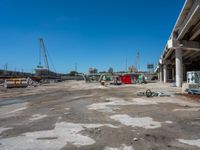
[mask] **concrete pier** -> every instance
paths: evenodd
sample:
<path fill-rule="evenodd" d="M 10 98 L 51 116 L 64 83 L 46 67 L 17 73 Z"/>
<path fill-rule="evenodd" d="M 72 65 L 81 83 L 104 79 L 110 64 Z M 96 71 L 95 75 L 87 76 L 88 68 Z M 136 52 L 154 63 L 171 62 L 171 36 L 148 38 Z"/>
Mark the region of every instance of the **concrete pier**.
<path fill-rule="evenodd" d="M 163 69 L 161 65 L 160 64 L 159 72 L 160 82 L 163 82 Z"/>
<path fill-rule="evenodd" d="M 188 71 L 200 71 L 200 37 L 200 24 L 199 20 L 200 16 L 200 0 L 186 0 L 181 12 L 178 18 L 169 38 L 161 56 L 159 59 L 158 64 L 155 71 L 159 74 L 162 74 L 160 70 L 160 66 L 163 66 L 163 80 L 161 77 L 160 81 L 164 81 L 164 83 L 168 82 L 169 81 L 170 83 L 171 79 L 176 82 L 176 86 L 178 87 L 182 87 L 182 83 L 187 81 L 187 76 L 186 76 Z M 173 69 L 169 71 L 167 69 Z"/>
<path fill-rule="evenodd" d="M 167 65 L 165 63 L 163 66 L 164 78 L 164 83 L 167 83 Z"/>
<path fill-rule="evenodd" d="M 175 51 L 175 55 L 176 59 L 175 57 L 176 69 L 176 86 L 178 87 L 182 87 L 183 75 L 183 70 L 182 55 L 182 49 L 181 48 L 177 48 Z"/>

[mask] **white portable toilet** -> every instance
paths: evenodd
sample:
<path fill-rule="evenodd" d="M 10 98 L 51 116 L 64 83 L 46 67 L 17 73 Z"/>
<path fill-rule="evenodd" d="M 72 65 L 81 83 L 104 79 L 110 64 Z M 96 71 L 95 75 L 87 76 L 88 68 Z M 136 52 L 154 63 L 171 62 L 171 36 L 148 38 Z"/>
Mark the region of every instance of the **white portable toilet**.
<path fill-rule="evenodd" d="M 187 72 L 187 83 L 192 84 L 200 84 L 200 71 L 189 71 L 191 72 Z"/>

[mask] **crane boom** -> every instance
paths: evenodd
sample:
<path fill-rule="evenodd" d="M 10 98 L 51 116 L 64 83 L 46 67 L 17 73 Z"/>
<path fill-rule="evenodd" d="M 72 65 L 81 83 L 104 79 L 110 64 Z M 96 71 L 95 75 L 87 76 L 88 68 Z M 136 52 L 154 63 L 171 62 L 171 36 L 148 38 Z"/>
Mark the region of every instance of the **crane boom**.
<path fill-rule="evenodd" d="M 47 54 L 46 47 L 45 48 L 44 40 L 41 38 L 39 38 L 40 50 L 41 55 L 43 55 L 45 64 L 45 68 L 48 70 L 49 70 L 49 66 Z M 41 62 L 41 61 L 40 60 L 40 62 Z"/>

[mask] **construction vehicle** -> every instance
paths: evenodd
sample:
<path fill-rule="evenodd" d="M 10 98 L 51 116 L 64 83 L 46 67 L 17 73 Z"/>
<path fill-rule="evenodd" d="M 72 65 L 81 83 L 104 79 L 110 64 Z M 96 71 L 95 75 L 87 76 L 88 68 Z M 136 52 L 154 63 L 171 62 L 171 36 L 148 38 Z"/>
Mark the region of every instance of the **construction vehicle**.
<path fill-rule="evenodd" d="M 39 47 L 40 45 L 39 54 L 39 64 L 35 70 L 35 78 L 36 78 L 40 81 L 44 83 L 44 82 L 47 83 L 47 82 L 59 80 L 58 78 L 59 78 L 56 72 L 50 70 L 48 58 L 48 55 L 47 50 L 45 46 L 44 41 L 42 38 L 39 38 Z M 44 61 L 44 67 L 42 64 L 42 56 Z"/>
<path fill-rule="evenodd" d="M 46 48 L 44 42 L 45 41 L 41 38 L 39 38 L 39 43 L 40 47 L 39 52 L 39 65 L 38 65 L 36 70 L 35 68 L 36 74 L 37 75 L 48 75 L 49 73 L 49 66 L 47 54 Z M 42 65 L 41 57 L 43 56 L 44 59 L 45 67 L 43 66 Z"/>

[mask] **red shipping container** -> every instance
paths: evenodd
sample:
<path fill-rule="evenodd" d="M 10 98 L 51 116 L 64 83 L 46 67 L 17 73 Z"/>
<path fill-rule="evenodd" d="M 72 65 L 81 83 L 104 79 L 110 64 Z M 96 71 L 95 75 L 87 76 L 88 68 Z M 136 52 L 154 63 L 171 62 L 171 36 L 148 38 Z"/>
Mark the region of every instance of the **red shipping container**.
<path fill-rule="evenodd" d="M 122 75 L 121 78 L 121 82 L 124 84 L 132 84 L 132 82 L 131 75 Z"/>

